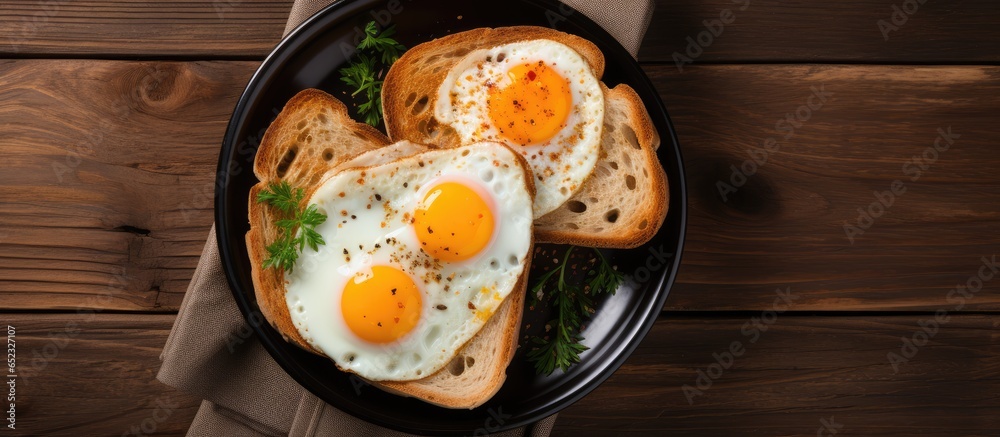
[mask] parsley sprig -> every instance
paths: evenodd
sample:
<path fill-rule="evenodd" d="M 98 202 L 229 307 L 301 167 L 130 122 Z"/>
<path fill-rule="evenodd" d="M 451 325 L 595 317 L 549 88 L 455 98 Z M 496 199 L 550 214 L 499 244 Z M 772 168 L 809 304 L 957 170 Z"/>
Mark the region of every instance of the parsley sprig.
<path fill-rule="evenodd" d="M 276 183 L 272 183 L 264 190 L 258 193 L 257 203 L 266 203 L 282 212 L 285 218 L 277 220 L 275 224 L 279 229 L 280 235 L 276 241 L 266 247 L 268 257 L 263 264 L 264 269 L 273 267 L 282 269 L 291 274 L 300 252 L 304 250 L 307 246 L 315 251 L 325 242 L 321 235 L 315 231 L 315 227 L 325 222 L 327 217 L 317 209 L 315 204 L 302 209 L 300 205 L 304 197 L 304 190 L 300 188 L 295 189 L 286 181 L 281 181 Z"/>
<path fill-rule="evenodd" d="M 579 331 L 584 320 L 595 312 L 593 297 L 608 294 L 614 294 L 625 278 L 622 273 L 614 269 L 599 250 L 593 249 L 596 257 L 591 260 L 592 265 L 586 273 L 584 286 L 567 279 L 567 271 L 571 254 L 575 246 L 570 246 L 566 251 L 560 264 L 540 277 L 532 288 L 533 306 L 538 304 L 543 297 L 557 313 L 557 317 L 548 323 L 550 335 L 542 337 L 534 337 L 530 340 L 535 347 L 527 353 L 528 360 L 533 362 L 537 374 L 549 375 L 558 368 L 565 372 L 573 365 L 580 361 L 580 354 L 589 348 L 581 343 L 583 339 Z M 555 280 L 555 290 L 545 290 L 546 285 Z"/>
<path fill-rule="evenodd" d="M 355 59 L 346 67 L 340 69 L 341 80 L 353 88 L 352 97 L 363 94 L 365 101 L 357 105 L 359 114 L 364 118 L 365 123 L 374 126 L 378 126 L 382 118 L 382 111 L 381 92 L 384 74 L 393 63 L 398 60 L 406 48 L 391 37 L 396 33 L 393 25 L 380 32 L 375 21 L 370 21 L 365 28 L 365 36 L 358 45 Z"/>

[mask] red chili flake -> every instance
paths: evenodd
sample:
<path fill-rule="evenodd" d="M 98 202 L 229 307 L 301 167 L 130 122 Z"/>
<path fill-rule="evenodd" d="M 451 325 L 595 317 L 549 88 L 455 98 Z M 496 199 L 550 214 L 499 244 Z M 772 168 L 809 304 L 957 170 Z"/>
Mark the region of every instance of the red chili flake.
<path fill-rule="evenodd" d="M 468 308 L 475 311 L 476 307 L 470 300 L 468 303 Z"/>
<path fill-rule="evenodd" d="M 398 324 L 400 320 L 400 318 L 399 317 L 395 317 L 394 320 L 396 324 Z"/>
<path fill-rule="evenodd" d="M 530 82 L 531 81 L 535 80 L 536 76 L 536 73 L 532 70 L 528 70 L 530 71 L 526 74 Z"/>

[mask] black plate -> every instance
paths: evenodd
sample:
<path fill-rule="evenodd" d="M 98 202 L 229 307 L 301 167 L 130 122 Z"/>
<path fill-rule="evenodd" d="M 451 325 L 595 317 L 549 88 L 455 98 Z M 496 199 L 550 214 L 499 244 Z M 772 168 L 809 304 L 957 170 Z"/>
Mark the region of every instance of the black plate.
<path fill-rule="evenodd" d="M 427 434 L 483 434 L 529 424 L 561 410 L 586 395 L 617 370 L 656 321 L 678 268 L 686 221 L 686 195 L 681 157 L 674 132 L 661 100 L 637 63 L 607 32 L 586 17 L 554 1 L 530 0 L 479 3 L 456 0 L 359 1 L 338 1 L 304 23 L 279 44 L 253 76 L 238 103 L 228 127 L 220 155 L 215 209 L 218 241 L 224 270 L 238 305 L 270 354 L 296 381 L 328 403 L 362 419 L 400 431 Z M 385 393 L 337 370 L 332 362 L 286 343 L 275 330 L 261 320 L 254 295 L 244 237 L 248 230 L 247 201 L 250 187 L 257 182 L 251 170 L 257 145 L 270 122 L 292 96 L 304 88 L 317 87 L 346 100 L 337 70 L 344 63 L 345 49 L 353 46 L 354 34 L 372 19 L 389 20 L 397 29 L 397 38 L 408 47 L 453 32 L 486 26 L 527 25 L 546 26 L 585 37 L 599 46 L 608 60 L 603 80 L 610 87 L 627 82 L 643 99 L 663 142 L 658 153 L 669 179 L 670 203 L 667 220 L 650 244 L 631 250 L 605 251 L 615 265 L 633 277 L 612 297 L 597 302 L 595 314 L 583 334 L 590 349 L 582 354 L 582 362 L 565 373 L 557 372 L 547 377 L 536 376 L 521 347 L 507 370 L 508 378 L 499 392 L 483 406 L 472 410 L 450 410 Z M 525 332 L 536 332 L 549 318 L 544 309 L 524 312 L 524 324 L 533 326 Z"/>

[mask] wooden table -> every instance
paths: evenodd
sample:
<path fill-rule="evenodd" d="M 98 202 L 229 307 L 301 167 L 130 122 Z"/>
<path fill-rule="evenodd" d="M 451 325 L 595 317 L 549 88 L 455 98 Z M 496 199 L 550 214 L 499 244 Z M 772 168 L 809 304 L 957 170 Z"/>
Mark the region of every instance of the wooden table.
<path fill-rule="evenodd" d="M 689 227 L 682 268 L 658 323 L 626 364 L 605 384 L 559 416 L 555 435 L 667 433 L 674 435 L 997 435 L 1000 421 L 1000 283 L 982 263 L 1000 253 L 1000 26 L 1000 9 L 993 0 L 907 2 L 890 0 L 809 1 L 780 5 L 775 1 L 661 0 L 639 57 L 671 112 L 686 162 L 690 199 Z M 135 430 L 182 435 L 197 410 L 198 401 L 155 381 L 159 355 L 212 222 L 213 175 L 226 122 L 250 75 L 281 36 L 291 1 L 240 0 L 157 2 L 91 0 L 20 2 L 0 6 L 0 187 L 0 287 L 2 319 L 16 329 L 20 372 L 31 377 L 17 384 L 17 430 L 28 434 L 119 435 Z M 706 27 L 727 8 L 733 19 L 707 44 Z"/>

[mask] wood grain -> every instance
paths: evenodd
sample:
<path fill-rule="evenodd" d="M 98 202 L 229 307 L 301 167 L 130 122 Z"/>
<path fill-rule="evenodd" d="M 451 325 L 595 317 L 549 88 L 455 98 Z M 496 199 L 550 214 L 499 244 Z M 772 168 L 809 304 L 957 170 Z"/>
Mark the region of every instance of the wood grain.
<path fill-rule="evenodd" d="M 671 67 L 647 68 L 672 115 L 686 163 L 690 209 L 688 234 L 678 283 L 667 300 L 667 309 L 745 309 L 770 307 L 776 288 L 789 288 L 803 297 L 795 303 L 798 310 L 911 309 L 933 310 L 948 303 L 949 290 L 979 274 L 982 257 L 1000 256 L 1000 194 L 999 155 L 995 154 L 996 115 L 1000 109 L 1000 69 L 995 67 L 905 66 L 780 66 L 738 65 L 694 67 L 681 74 Z M 899 179 L 905 188 L 863 234 L 849 238 L 844 224 L 860 228 L 858 207 L 866 210 Z M 1000 280 L 992 280 L 968 301 L 968 309 L 1000 309 Z M 938 128 L 950 129 L 959 137 L 932 162 L 921 157 L 939 136 Z M 747 164 L 753 174 L 737 189 L 732 166 L 742 168 L 752 154 L 767 154 L 764 165 Z M 821 103 L 812 90 L 821 88 L 832 95 L 815 111 L 805 105 Z M 914 167 L 905 164 L 915 156 L 927 167 L 914 182 Z M 737 191 L 721 194 L 719 183 L 731 184 Z M 766 153 L 763 143 L 775 138 L 774 153 Z M 786 116 L 801 124 L 792 131 Z"/>
<path fill-rule="evenodd" d="M 695 41 L 706 28 L 705 22 L 719 19 L 722 10 L 729 9 L 733 14 L 731 23 L 722 27 L 718 36 L 702 35 L 702 54 L 692 58 L 695 63 L 789 62 L 858 63 L 995 63 L 1000 61 L 1000 35 L 994 27 L 999 10 L 996 2 L 989 0 L 967 0 L 955 2 L 921 2 L 915 12 L 896 19 L 900 26 L 884 36 L 877 23 L 882 20 L 892 25 L 894 8 L 903 8 L 904 0 L 849 0 L 832 2 L 813 0 L 791 4 L 774 0 L 719 0 L 695 1 L 656 0 L 656 9 L 640 53 L 640 60 L 667 62 L 675 66 L 674 52 L 686 56 L 690 38 Z M 698 54 L 697 48 L 692 44 L 692 54 Z M 719 25 L 709 23 L 713 29 L 719 29 Z"/>
<path fill-rule="evenodd" d="M 226 0 L 179 2 L 114 1 L 100 0 L 83 1 L 49 0 L 47 1 L 7 3 L 0 11 L 0 53 L 9 57 L 38 56 L 54 57 L 81 56 L 111 58 L 143 56 L 148 57 L 178 56 L 209 59 L 232 58 L 262 59 L 279 40 L 285 26 L 292 1 Z"/>
<path fill-rule="evenodd" d="M 3 314 L 0 318 L 5 326 L 13 326 L 16 330 L 17 360 L 16 401 L 17 435 L 56 435 L 69 436 L 92 435 L 184 435 L 201 401 L 165 385 L 155 379 L 159 366 L 159 355 L 173 322 L 174 315 L 153 315 Z"/>
<path fill-rule="evenodd" d="M 798 295 L 796 310 L 933 310 L 948 304 L 948 291 L 977 273 L 981 257 L 999 253 L 995 236 L 1000 224 L 995 125 L 1000 89 L 1000 68 L 967 66 L 696 66 L 681 74 L 670 66 L 648 67 L 678 130 L 689 176 L 690 216 L 687 245 L 678 282 L 666 303 L 669 310 L 758 310 L 772 307 L 775 289 L 789 287 Z M 18 201 L 0 203 L 0 294 L 3 308 L 40 309 L 87 307 L 129 310 L 171 311 L 177 309 L 212 221 L 213 176 L 220 142 L 233 105 L 255 65 L 251 62 L 137 62 L 54 60 L 0 61 L 0 109 L 8 136 L 0 187 L 19 194 Z M 897 179 L 905 180 L 907 191 L 852 245 L 842 225 L 858 220 L 857 207 L 866 208 Z M 779 139 L 780 149 L 725 202 L 717 188 L 768 136 Z M 941 126 L 962 136 L 914 182 L 902 171 L 903 163 L 932 145 Z M 774 123 L 808 102 L 814 86 L 834 94 L 787 141 Z M 967 303 L 966 310 L 1000 309 L 1000 281 L 991 281 Z"/>
<path fill-rule="evenodd" d="M 1000 63 L 1000 35 L 993 31 L 998 4 L 990 0 L 966 0 L 959 2 L 924 2 L 886 41 L 877 24 L 880 19 L 891 23 L 894 4 L 901 7 L 904 1 L 852 0 L 835 2 L 807 1 L 790 6 L 774 0 L 753 1 L 741 12 L 742 0 L 658 0 L 640 55 L 641 61 L 674 63 L 673 53 L 686 54 L 688 36 L 694 40 L 705 28 L 704 21 L 717 19 L 724 8 L 734 12 L 734 20 L 694 58 L 695 63 L 768 62 L 953 63 Z M 9 4 L 0 13 L 0 53 L 9 56 L 84 56 L 109 58 L 182 56 L 188 58 L 223 58 L 262 59 L 280 39 L 292 1 L 236 0 L 193 1 L 184 3 L 92 0 L 83 2 L 54 0 Z"/>
<path fill-rule="evenodd" d="M 5 308 L 72 308 L 80 306 L 107 309 L 177 310 L 212 222 L 213 184 L 219 145 L 233 107 L 256 63 L 249 62 L 125 62 L 62 60 L 0 61 L 0 119 L 4 120 L 5 145 L 0 184 L 8 193 L 18 193 L 0 204 L 0 294 Z"/>
<path fill-rule="evenodd" d="M 741 334 L 742 325 L 751 321 L 751 316 L 737 318 L 700 316 L 661 319 L 624 366 L 602 386 L 559 416 L 554 435 L 640 435 L 666 431 L 671 435 L 761 435 L 778 436 L 833 435 L 819 432 L 823 419 L 841 425 L 837 435 L 994 435 L 1000 423 L 997 413 L 1000 403 L 993 390 L 1000 381 L 999 316 L 955 316 L 895 374 L 886 354 L 900 351 L 903 336 L 910 338 L 927 316 L 803 317 L 781 315 L 758 336 Z M 745 351 L 700 395 L 693 395 L 689 405 L 683 385 L 695 387 L 699 371 L 716 373 L 709 367 L 737 340 Z"/>
<path fill-rule="evenodd" d="M 741 328 L 754 317 L 693 317 L 671 314 L 661 319 L 624 366 L 601 387 L 559 415 L 554 435 L 633 435 L 669 429 L 675 435 L 814 435 L 824 419 L 834 419 L 843 435 L 990 435 L 1000 424 L 996 411 L 1000 404 L 994 390 L 1000 373 L 1000 316 L 955 315 L 895 373 L 886 354 L 900 351 L 902 336 L 911 337 L 925 316 L 804 317 L 782 313 L 757 336 L 741 334 Z M 173 315 L 98 315 L 88 322 L 87 316 L 4 314 L 4 322 L 17 328 L 20 373 L 31 372 L 31 379 L 18 385 L 18 429 L 32 435 L 119 435 L 153 416 L 158 402 L 178 405 L 157 427 L 157 435 L 183 435 L 195 412 L 199 401 L 153 380 L 159 365 L 157 357 L 172 323 Z M 715 361 L 713 354 L 723 354 L 735 340 L 741 342 L 744 352 L 689 405 L 681 387 L 696 384 L 699 370 L 706 372 Z M 66 332 L 68 323 L 78 323 L 78 330 L 40 370 L 34 371 L 28 358 L 36 349 L 41 354 L 54 337 Z"/>

